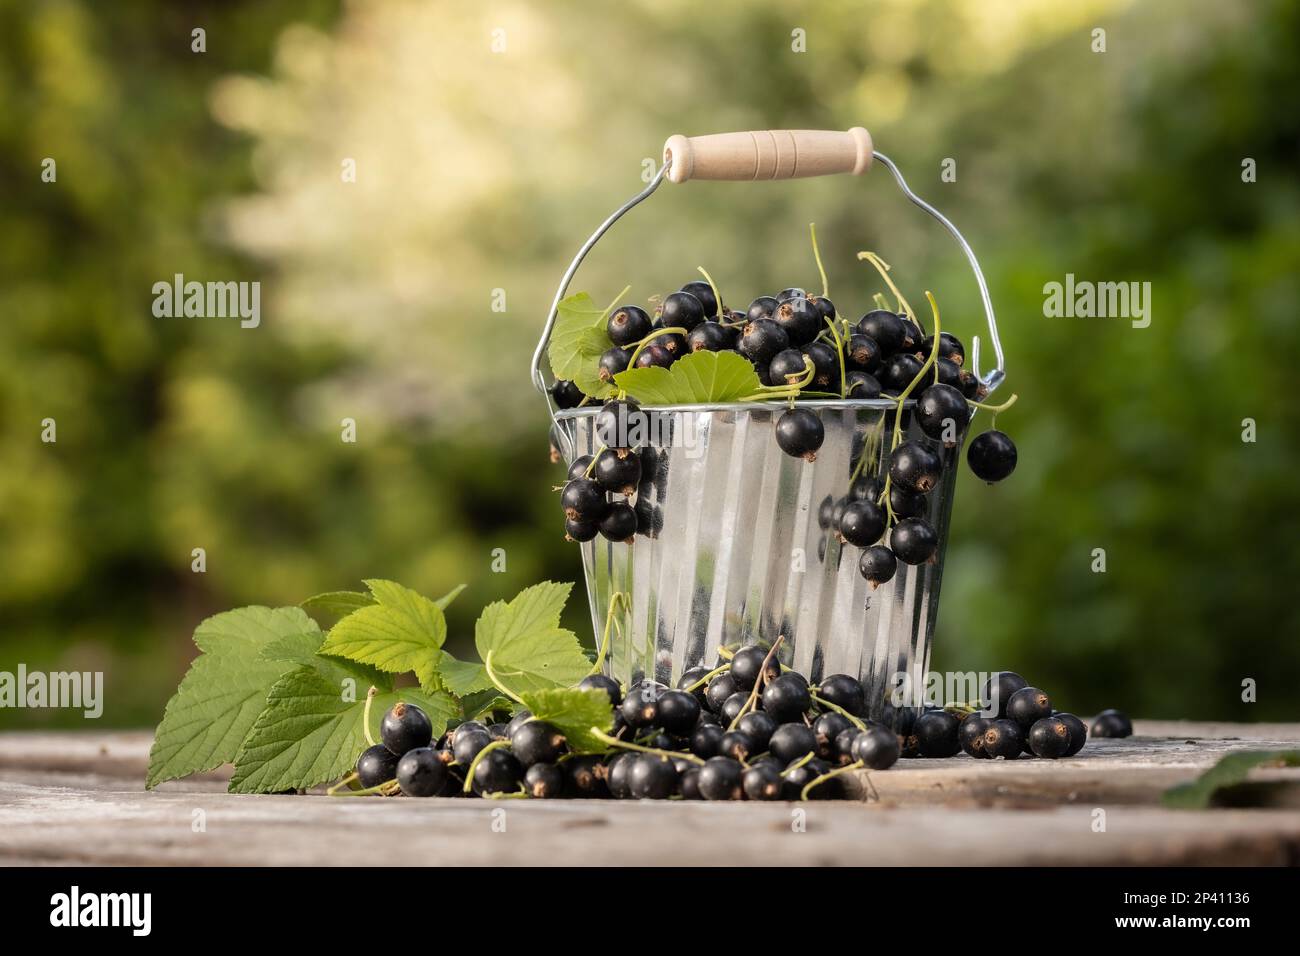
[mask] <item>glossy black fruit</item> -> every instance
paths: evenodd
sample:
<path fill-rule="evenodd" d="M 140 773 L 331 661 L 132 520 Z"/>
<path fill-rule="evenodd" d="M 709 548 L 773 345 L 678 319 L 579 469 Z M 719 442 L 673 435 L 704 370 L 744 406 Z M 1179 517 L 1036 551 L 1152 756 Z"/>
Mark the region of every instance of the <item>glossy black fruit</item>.
<path fill-rule="evenodd" d="M 598 361 L 598 376 L 601 381 L 607 383 L 613 382 L 614 376 L 627 369 L 632 353 L 628 350 L 615 346 L 603 352 Z"/>
<path fill-rule="evenodd" d="M 797 287 L 789 287 L 780 291 L 775 297 L 778 303 L 797 298 L 807 298 L 807 293 L 804 289 Z"/>
<path fill-rule="evenodd" d="M 561 504 L 567 519 L 580 522 L 598 522 L 608 513 L 609 505 L 605 492 L 594 480 L 585 478 L 574 478 L 566 483 L 561 494 Z"/>
<path fill-rule="evenodd" d="M 705 320 L 705 309 L 699 298 L 688 292 L 675 292 L 665 297 L 660 309 L 659 320 L 663 328 L 678 327 L 686 329 L 688 332 Z"/>
<path fill-rule="evenodd" d="M 732 659 L 730 674 L 736 684 L 738 690 L 750 690 L 761 677 L 770 680 L 780 675 L 779 663 L 774 659 L 768 662 L 769 649 L 756 645 L 750 645 L 738 649 Z"/>
<path fill-rule="evenodd" d="M 948 359 L 939 358 L 935 363 L 934 370 L 934 379 L 927 378 L 928 381 L 936 381 L 940 384 L 944 384 L 954 388 L 966 398 L 962 376 L 962 370 Z"/>
<path fill-rule="evenodd" d="M 586 472 L 592 461 L 592 456 L 588 455 L 584 455 L 575 459 L 568 468 L 566 475 L 567 480 L 585 477 Z"/>
<path fill-rule="evenodd" d="M 787 800 L 800 800 L 805 787 L 830 771 L 832 767 L 829 763 L 820 759 L 814 759 L 793 769 L 788 769 L 783 778 L 783 797 Z M 834 799 L 842 795 L 842 782 L 837 778 L 831 778 L 812 788 L 808 793 L 808 800 L 825 800 Z"/>
<path fill-rule="evenodd" d="M 891 355 L 899 351 L 903 346 L 906 335 L 906 327 L 898 315 L 886 310 L 873 310 L 862 317 L 858 322 L 857 331 L 861 334 L 869 337 L 877 343 L 881 355 Z"/>
<path fill-rule="evenodd" d="M 743 796 L 742 779 L 743 768 L 740 763 L 734 759 L 724 756 L 715 756 L 707 760 L 699 773 L 698 784 L 700 793 L 707 801 L 740 800 Z"/>
<path fill-rule="evenodd" d="M 701 711 L 699 700 L 692 694 L 679 690 L 667 690 L 660 695 L 657 704 L 655 724 L 666 732 L 679 737 L 691 733 L 697 725 Z"/>
<path fill-rule="evenodd" d="M 970 756 L 980 759 L 986 759 L 988 755 L 984 750 L 984 735 L 992 721 L 972 713 L 961 720 L 958 731 L 958 739 L 962 750 Z"/>
<path fill-rule="evenodd" d="M 627 724 L 634 729 L 649 727 L 655 724 L 658 710 L 658 701 L 666 688 L 654 682 L 644 680 L 629 688 L 620 706 L 620 711 Z"/>
<path fill-rule="evenodd" d="M 771 762 L 764 762 L 750 767 L 743 772 L 742 785 L 745 797 L 750 800 L 764 801 L 782 800 L 783 780 L 778 767 Z"/>
<path fill-rule="evenodd" d="M 916 408 L 916 420 L 922 431 L 930 438 L 941 441 L 949 448 L 959 443 L 960 437 L 969 421 L 969 408 L 964 397 L 955 387 L 943 384 L 933 384 L 926 388 L 918 398 Z"/>
<path fill-rule="evenodd" d="M 658 755 L 642 754 L 631 767 L 629 781 L 629 788 L 632 797 L 638 799 L 664 799 L 673 794 L 677 788 L 678 772 L 671 759 Z"/>
<path fill-rule="evenodd" d="M 982 689 L 981 701 L 983 709 L 987 711 L 995 711 L 997 717 L 1007 717 L 1007 705 L 1012 695 L 1028 685 L 1026 679 L 1014 672 L 1002 671 L 991 675 Z"/>
<path fill-rule="evenodd" d="M 839 755 L 836 749 L 836 739 L 844 731 L 854 726 L 847 718 L 840 714 L 832 711 L 820 715 L 813 723 L 813 729 L 817 744 L 817 753 L 820 758 L 830 761 L 835 761 Z"/>
<path fill-rule="evenodd" d="M 725 701 L 719 714 L 720 722 L 723 726 L 729 726 L 738 718 L 748 702 L 749 691 L 738 691 Z"/>
<path fill-rule="evenodd" d="M 708 321 L 698 325 L 687 335 L 687 346 L 691 352 L 708 351 L 722 351 L 730 349 L 734 346 L 736 338 L 734 331 L 729 329 L 717 322 Z"/>
<path fill-rule="evenodd" d="M 946 332 L 941 332 L 939 339 L 939 348 L 938 357 L 950 361 L 960 367 L 965 361 L 964 346 L 958 338 Z M 934 336 L 930 335 L 923 338 L 919 346 L 919 350 L 923 356 L 930 357 L 934 346 Z"/>
<path fill-rule="evenodd" d="M 620 753 L 612 758 L 607 766 L 606 779 L 610 795 L 616 799 L 627 799 L 631 797 L 630 775 L 640 755 L 632 753 Z"/>
<path fill-rule="evenodd" d="M 735 679 L 730 674 L 724 673 L 714 678 L 707 686 L 706 699 L 709 709 L 716 714 L 721 712 L 722 707 L 726 700 L 738 691 L 739 687 Z"/>
<path fill-rule="evenodd" d="M 928 499 L 924 493 L 910 491 L 891 485 L 889 498 L 890 506 L 896 518 L 915 517 L 924 517 L 928 512 Z"/>
<path fill-rule="evenodd" d="M 865 691 L 862 684 L 858 679 L 847 674 L 834 674 L 823 678 L 820 682 L 818 692 L 819 697 L 839 707 L 854 716 L 865 716 L 866 710 Z"/>
<path fill-rule="evenodd" d="M 938 534 L 924 518 L 905 518 L 896 524 L 890 536 L 890 546 L 898 560 L 911 565 L 919 565 L 929 560 L 938 548 Z"/>
<path fill-rule="evenodd" d="M 558 407 L 562 409 L 577 407 L 586 397 L 573 381 L 559 380 L 551 387 L 550 392 Z"/>
<path fill-rule="evenodd" d="M 886 529 L 887 515 L 884 509 L 871 500 L 856 500 L 848 503 L 841 514 L 838 528 L 841 538 L 848 543 L 857 547 L 866 548 L 878 542 Z"/>
<path fill-rule="evenodd" d="M 814 341 L 804 346 L 803 352 L 814 364 L 814 375 L 809 389 L 816 391 L 838 393 L 840 383 L 840 357 L 834 348 L 824 342 Z"/>
<path fill-rule="evenodd" d="M 1057 712 L 1052 715 L 1065 723 L 1070 730 L 1071 738 L 1071 743 L 1064 756 L 1073 756 L 1081 750 L 1086 742 L 1087 736 L 1087 728 L 1077 716 L 1063 712 Z"/>
<path fill-rule="evenodd" d="M 894 577 L 897 567 L 897 558 L 889 547 L 882 545 L 876 545 L 863 550 L 859 558 L 859 569 L 864 578 L 875 587 L 888 582 Z"/>
<path fill-rule="evenodd" d="M 617 706 L 620 702 L 622 697 L 621 689 L 617 681 L 603 674 L 593 674 L 585 677 L 577 684 L 578 688 L 585 690 L 601 690 L 608 695 L 611 705 Z"/>
<path fill-rule="evenodd" d="M 926 711 L 918 717 L 913 727 L 913 734 L 917 737 L 919 750 L 923 757 L 944 758 L 956 755 L 960 750 L 958 735 L 959 722 L 956 716 L 943 710 Z"/>
<path fill-rule="evenodd" d="M 1018 723 L 1008 718 L 999 718 L 988 722 L 984 734 L 983 747 L 985 755 L 990 758 L 1016 759 L 1023 753 L 1024 732 Z"/>
<path fill-rule="evenodd" d="M 721 741 L 726 731 L 719 725 L 715 724 L 701 723 L 692 733 L 690 739 L 690 751 L 697 756 L 705 759 L 719 755 Z"/>
<path fill-rule="evenodd" d="M 756 755 L 759 751 L 751 737 L 746 733 L 738 729 L 736 730 L 725 731 L 719 743 L 718 753 L 722 756 L 730 757 L 743 763 L 752 755 Z"/>
<path fill-rule="evenodd" d="M 883 390 L 887 393 L 898 395 L 912 383 L 921 372 L 922 362 L 910 353 L 901 352 L 892 356 L 885 361 L 878 375 Z"/>
<path fill-rule="evenodd" d="M 879 724 L 869 724 L 865 730 L 855 737 L 850 754 L 853 760 L 862 762 L 867 769 L 876 770 L 884 770 L 896 763 L 900 756 L 899 736 L 890 728 Z"/>
<path fill-rule="evenodd" d="M 622 449 L 617 451 L 607 450 L 602 451 L 596 461 L 592 474 L 593 479 L 606 491 L 630 496 L 635 493 L 640 482 L 642 470 L 642 461 L 639 455 L 627 449 Z"/>
<path fill-rule="evenodd" d="M 644 431 L 645 415 L 637 403 L 629 399 L 606 401 L 594 418 L 593 427 L 597 440 L 610 449 L 631 448 L 634 444 L 634 432 Z"/>
<path fill-rule="evenodd" d="M 882 392 L 882 388 L 878 380 L 871 374 L 857 370 L 851 370 L 846 373 L 845 382 L 845 397 L 862 400 L 867 400 L 879 398 Z"/>
<path fill-rule="evenodd" d="M 1007 703 L 1006 716 L 1015 721 L 1026 731 L 1039 720 L 1051 716 L 1052 708 L 1049 696 L 1040 689 L 1030 686 L 1026 686 L 1012 694 Z"/>
<path fill-rule="evenodd" d="M 768 367 L 776 354 L 791 346 L 789 336 L 783 328 L 771 319 L 758 319 L 749 321 L 743 328 L 736 347 L 740 354 L 757 365 Z"/>
<path fill-rule="evenodd" d="M 823 320 L 835 320 L 837 311 L 832 301 L 824 296 L 809 294 L 807 297 L 808 301 L 818 309 Z"/>
<path fill-rule="evenodd" d="M 383 717 L 380 728 L 381 742 L 393 754 L 400 756 L 413 749 L 428 747 L 432 740 L 432 723 L 424 710 L 414 704 L 398 701 Z"/>
<path fill-rule="evenodd" d="M 942 457 L 933 448 L 918 441 L 905 441 L 893 451 L 890 461 L 890 472 L 891 486 L 895 485 L 905 490 L 924 494 L 932 490 L 937 484 L 942 474 Z"/>
<path fill-rule="evenodd" d="M 811 343 L 823 328 L 823 320 L 820 310 L 806 298 L 794 297 L 781 302 L 773 313 L 772 320 L 786 333 L 790 346 L 799 347 Z"/>
<path fill-rule="evenodd" d="M 782 723 L 773 734 L 768 746 L 769 753 L 786 765 L 810 753 L 816 753 L 817 747 L 816 736 L 810 728 L 801 723 Z"/>
<path fill-rule="evenodd" d="M 599 532 L 600 528 L 599 523 L 594 521 L 579 521 L 565 518 L 565 534 L 566 540 L 580 543 L 593 540 Z"/>
<path fill-rule="evenodd" d="M 394 779 L 398 762 L 401 758 L 382 744 L 377 744 L 366 749 L 357 760 L 356 769 L 358 781 L 363 788 L 370 788 Z"/>
<path fill-rule="evenodd" d="M 647 368 L 652 367 L 669 368 L 676 360 L 678 356 L 660 344 L 652 343 L 643 347 L 637 355 L 634 365 L 637 368 Z"/>
<path fill-rule="evenodd" d="M 616 502 L 611 504 L 608 513 L 598 524 L 599 533 L 608 540 L 616 542 L 630 542 L 638 530 L 639 521 L 634 507 L 624 502 Z"/>
<path fill-rule="evenodd" d="M 770 682 L 762 692 L 761 699 L 763 710 L 779 724 L 800 720 L 802 716 L 811 706 L 811 697 L 807 684 L 800 678 L 792 674 L 785 674 Z"/>
<path fill-rule="evenodd" d="M 420 747 L 408 751 L 397 763 L 394 774 L 403 793 L 413 797 L 430 797 L 444 794 L 450 776 L 446 765 L 435 750 L 429 747 Z"/>
<path fill-rule="evenodd" d="M 565 774 L 558 764 L 538 763 L 527 768 L 524 777 L 524 786 L 531 797 L 543 799 L 553 799 L 561 797 L 565 790 Z"/>
<path fill-rule="evenodd" d="M 1068 754 L 1072 741 L 1071 729 L 1068 724 L 1058 718 L 1049 716 L 1035 722 L 1029 730 L 1028 739 L 1032 752 L 1038 757 L 1048 759 L 1057 759 Z"/>
<path fill-rule="evenodd" d="M 753 743 L 753 751 L 758 754 L 767 750 L 772 735 L 778 726 L 773 717 L 764 711 L 754 711 L 743 715 L 737 725 L 737 729 L 748 735 Z"/>
<path fill-rule="evenodd" d="M 874 375 L 882 366 L 881 350 L 874 338 L 860 333 L 853 333 L 845 344 L 845 357 L 847 369 L 865 372 Z"/>
<path fill-rule="evenodd" d="M 462 766 L 467 767 L 484 747 L 493 741 L 491 735 L 486 727 L 475 722 L 460 725 L 451 736 L 452 752 L 456 762 Z"/>
<path fill-rule="evenodd" d="M 481 796 L 485 794 L 518 792 L 524 773 L 524 768 L 519 761 L 508 749 L 496 749 L 482 756 L 474 768 L 472 790 Z"/>
<path fill-rule="evenodd" d="M 684 671 L 677 681 L 676 688 L 692 694 L 700 704 L 701 708 L 707 708 L 706 684 L 702 684 L 691 692 L 686 689 L 701 682 L 709 672 L 705 666 L 698 666 Z"/>
<path fill-rule="evenodd" d="M 608 796 L 609 790 L 606 782 L 608 771 L 608 767 L 601 756 L 585 755 L 570 758 L 558 765 L 562 769 L 564 776 L 564 793 L 567 797 L 596 799 Z"/>
<path fill-rule="evenodd" d="M 1107 709 L 1098 714 L 1092 724 L 1090 731 L 1091 737 L 1116 738 L 1128 737 L 1134 732 L 1130 719 L 1121 711 L 1114 709 Z"/>
<path fill-rule="evenodd" d="M 805 362 L 804 353 L 794 348 L 787 348 L 778 353 L 772 360 L 769 366 L 769 378 L 775 384 L 794 384 L 800 382 L 808 372 L 808 366 Z"/>
<path fill-rule="evenodd" d="M 884 484 L 883 478 L 878 477 L 859 476 L 854 482 L 850 490 L 850 500 L 864 500 L 879 503 Z"/>
<path fill-rule="evenodd" d="M 816 460 L 816 453 L 824 441 L 825 434 L 822 422 L 813 412 L 805 408 L 791 408 L 782 413 L 776 424 L 775 432 L 778 445 L 787 455 L 802 458 L 810 462 Z"/>
<path fill-rule="evenodd" d="M 760 296 L 751 303 L 746 314 L 747 320 L 752 321 L 759 319 L 771 319 L 779 303 L 775 297 L 767 296 Z"/>
<path fill-rule="evenodd" d="M 967 451 L 967 462 L 972 472 L 978 477 L 987 482 L 992 483 L 1000 481 L 1011 475 L 1017 465 L 1017 450 L 1011 439 L 1001 431 L 989 430 L 978 435 L 970 444 Z"/>
<path fill-rule="evenodd" d="M 625 305 L 616 310 L 607 321 L 607 332 L 611 341 L 617 346 L 628 347 L 648 336 L 652 330 L 652 321 L 646 311 L 635 305 Z"/>
<path fill-rule="evenodd" d="M 712 287 L 706 280 L 694 280 L 683 285 L 680 291 L 684 293 L 688 293 L 696 297 L 701 305 L 706 318 L 715 318 L 719 312 L 719 303 Z"/>
<path fill-rule="evenodd" d="M 565 737 L 553 726 L 545 722 L 536 720 L 528 720 L 517 726 L 510 735 L 510 750 L 525 767 L 540 763 L 552 764 L 567 750 Z"/>

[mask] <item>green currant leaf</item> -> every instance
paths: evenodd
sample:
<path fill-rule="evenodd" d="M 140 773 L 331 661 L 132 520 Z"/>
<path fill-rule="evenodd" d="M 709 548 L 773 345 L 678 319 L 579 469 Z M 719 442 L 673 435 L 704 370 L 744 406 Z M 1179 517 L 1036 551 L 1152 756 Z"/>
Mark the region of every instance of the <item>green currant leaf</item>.
<path fill-rule="evenodd" d="M 488 691 L 474 692 L 461 700 L 463 716 L 467 720 L 473 720 L 480 719 L 496 710 L 509 711 L 516 706 L 515 702 L 501 696 L 497 689 L 493 688 Z"/>
<path fill-rule="evenodd" d="M 334 591 L 315 595 L 300 603 L 303 609 L 320 611 L 338 617 L 343 617 L 361 608 L 375 604 L 374 598 L 370 595 L 362 592 L 348 591 Z"/>
<path fill-rule="evenodd" d="M 523 590 L 509 603 L 498 601 L 487 606 L 476 623 L 476 647 L 497 687 L 515 696 L 527 692 L 558 687 L 569 687 L 583 678 L 591 668 L 575 633 L 559 627 L 560 616 L 573 584 L 546 582 Z"/>
<path fill-rule="evenodd" d="M 254 606 L 228 611 L 202 621 L 192 636 L 200 651 L 166 708 L 153 742 L 146 779 L 147 789 L 169 780 L 212 769 L 231 761 L 263 708 L 272 685 L 294 665 L 278 656 L 266 654 L 274 647 L 291 644 L 297 649 L 321 642 L 320 627 L 298 607 L 272 608 Z"/>
<path fill-rule="evenodd" d="M 446 632 L 446 623 L 440 604 L 394 582 L 375 579 L 366 582 L 377 603 L 353 611 L 332 628 L 319 652 L 323 654 L 372 665 L 382 671 L 399 673 L 414 670 L 421 687 L 430 692 L 443 688 L 438 674 Z M 443 599 L 450 602 L 458 591 Z"/>
<path fill-rule="evenodd" d="M 701 350 L 684 356 L 667 369 L 656 367 L 628 369 L 614 376 L 616 384 L 645 406 L 732 402 L 756 393 L 762 385 L 751 363 L 737 353 Z"/>
<path fill-rule="evenodd" d="M 578 753 L 600 753 L 608 749 L 608 745 L 590 732 L 593 727 L 604 733 L 610 733 L 613 723 L 613 709 L 607 694 L 599 689 L 557 688 L 520 694 L 522 704 L 531 712 L 534 718 L 552 725 L 565 735 L 571 750 Z"/>
<path fill-rule="evenodd" d="M 458 697 L 465 697 L 470 694 L 488 690 L 495 690 L 483 664 L 475 661 L 461 661 L 444 651 L 441 656 L 439 664 L 439 671 L 444 687 Z"/>
<path fill-rule="evenodd" d="M 599 356 L 613 345 L 605 329 L 607 310 L 597 306 L 586 292 L 581 292 L 567 297 L 560 302 L 548 346 L 548 361 L 556 378 L 571 380 L 587 395 L 599 398 L 600 392 L 609 392 L 609 385 L 600 382 L 597 374 Z"/>
<path fill-rule="evenodd" d="M 1162 802 L 1168 807 L 1184 809 L 1205 809 L 1213 806 L 1217 795 L 1226 790 L 1245 782 L 1251 770 L 1264 765 L 1271 765 L 1292 767 L 1300 765 L 1300 750 L 1280 751 L 1247 751 L 1228 754 L 1195 780 L 1172 787 L 1163 793 Z"/>

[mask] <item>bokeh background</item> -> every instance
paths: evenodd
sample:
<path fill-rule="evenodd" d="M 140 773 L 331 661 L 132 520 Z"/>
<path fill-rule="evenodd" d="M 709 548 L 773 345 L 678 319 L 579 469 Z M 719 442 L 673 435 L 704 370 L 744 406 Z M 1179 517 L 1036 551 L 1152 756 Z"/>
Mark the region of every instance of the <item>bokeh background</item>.
<path fill-rule="evenodd" d="M 203 616 L 234 605 L 290 603 L 370 577 L 392 577 L 432 594 L 469 583 L 450 615 L 453 647 L 466 645 L 479 607 L 539 579 L 580 580 L 577 550 L 561 541 L 543 404 L 527 383 L 527 361 L 563 266 L 594 225 L 633 191 L 667 135 L 751 128 L 867 126 L 913 184 L 964 229 L 985 267 L 999 312 L 1016 408 L 998 419 L 1022 453 L 1015 477 L 995 488 L 961 474 L 933 662 L 938 669 L 1018 669 L 1080 714 L 1113 705 L 1150 717 L 1297 719 L 1300 678 L 1300 408 L 1293 383 L 1300 346 L 1299 11 L 1296 2 L 961 0 L 802 3 L 668 0 L 452 3 L 302 0 L 108 4 L 81 0 L 0 0 L 0 668 L 105 670 L 105 726 L 151 726 L 194 652 L 188 634 Z M 934 289 L 949 327 L 966 339 L 983 330 L 976 289 L 955 246 L 877 170 L 862 180 L 668 186 L 611 234 L 574 285 L 605 302 L 630 283 L 637 301 L 675 289 L 704 264 L 735 303 L 793 284 L 816 285 L 806 223 L 817 222 L 836 303 L 861 313 L 880 284 L 853 253 L 880 251 L 914 303 Z M 152 317 L 152 285 L 178 273 L 195 280 L 262 281 L 262 324 Z M 1154 320 L 1141 330 L 1120 319 L 1044 318 L 1042 286 L 1069 273 L 1093 281 L 1150 281 Z M 0 710 L 0 726 L 79 723 L 79 712 Z M 572 625 L 592 640 L 582 601 L 573 600 Z M 340 442 L 341 418 L 357 419 L 358 443 Z M 1259 703 L 1240 702 L 1244 677 L 1259 681 Z M 39 441 L 43 418 L 57 419 L 57 445 Z M 207 549 L 207 573 L 190 571 L 192 548 Z M 1092 549 L 1106 548 L 1107 573 L 1091 572 Z M 40 181 L 43 158 L 57 160 L 57 183 Z M 807 53 L 791 52 L 793 29 L 806 30 Z M 1258 182 L 1242 183 L 1244 158 L 1257 161 Z M 957 160 L 956 182 L 940 181 L 943 159 Z M 206 30 L 206 53 L 191 52 L 193 28 Z M 492 548 L 505 548 L 506 572 L 491 571 Z M 1257 420 L 1258 441 L 1242 443 L 1246 417 Z M 1092 52 L 1094 28 L 1106 30 L 1106 53 Z M 343 160 L 356 160 L 357 182 L 342 181 Z"/>

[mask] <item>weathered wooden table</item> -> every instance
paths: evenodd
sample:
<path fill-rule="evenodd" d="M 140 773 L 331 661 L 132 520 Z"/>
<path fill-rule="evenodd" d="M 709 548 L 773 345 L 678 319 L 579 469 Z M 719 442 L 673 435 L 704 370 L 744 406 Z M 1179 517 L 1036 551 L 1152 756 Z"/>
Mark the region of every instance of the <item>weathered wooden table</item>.
<path fill-rule="evenodd" d="M 0 733 L 0 864 L 336 864 L 369 863 L 463 865 L 542 864 L 917 864 L 944 865 L 1061 864 L 1294 864 L 1300 861 L 1300 769 L 1262 768 L 1253 772 L 1247 793 L 1252 808 L 1178 811 L 1161 808 L 1158 795 L 1169 786 L 1195 777 L 1228 751 L 1300 748 L 1300 725 L 1228 725 L 1139 721 L 1133 739 L 1094 741 L 1075 759 L 1055 761 L 910 760 L 870 777 L 864 802 L 706 804 L 680 802 L 426 800 L 308 796 L 246 796 L 225 794 L 223 773 L 193 778 L 145 793 L 142 786 L 150 737 L 149 733 Z"/>

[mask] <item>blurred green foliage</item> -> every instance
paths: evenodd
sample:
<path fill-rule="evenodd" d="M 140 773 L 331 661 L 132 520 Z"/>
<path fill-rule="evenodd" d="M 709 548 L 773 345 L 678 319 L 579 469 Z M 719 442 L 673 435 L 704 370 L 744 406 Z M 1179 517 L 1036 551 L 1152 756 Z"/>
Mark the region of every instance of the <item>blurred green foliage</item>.
<path fill-rule="evenodd" d="M 281 604 L 381 575 L 436 594 L 463 580 L 471 586 L 450 612 L 453 651 L 466 645 L 479 607 L 540 579 L 579 580 L 578 556 L 557 534 L 541 402 L 527 385 L 526 364 L 562 266 L 598 220 L 639 187 L 641 168 L 668 135 L 748 128 L 867 126 L 915 187 L 966 231 L 990 279 L 1017 406 L 998 421 L 1020 444 L 1019 471 L 996 489 L 960 478 L 933 665 L 945 669 L 1017 668 L 1079 713 L 1117 705 L 1142 716 L 1296 720 L 1300 616 L 1288 588 L 1300 575 L 1300 409 L 1287 384 L 1300 343 L 1294 312 L 1300 297 L 1300 115 L 1282 103 L 1300 84 L 1297 3 L 1024 3 L 1013 13 L 966 0 L 872 3 L 564 3 L 477 8 L 400 2 L 141 3 L 0 0 L 0 448 L 0 668 L 106 670 L 105 725 L 152 725 L 193 653 L 187 635 L 205 614 L 243 603 Z M 915 304 L 929 287 L 959 336 L 984 335 L 975 286 L 956 247 L 875 169 L 861 181 L 669 186 L 611 233 L 575 284 L 603 302 L 630 282 L 637 300 L 678 287 L 703 263 L 735 303 L 790 284 L 816 285 L 806 223 L 817 220 L 834 298 L 845 312 L 863 312 L 880 283 L 853 253 L 878 250 Z M 151 316 L 152 284 L 172 277 L 263 282 L 263 326 Z M 1086 280 L 1152 282 L 1153 323 L 1043 317 L 1043 285 L 1069 273 Z M 4 711 L 0 726 L 77 721 L 71 712 Z M 358 443 L 339 441 L 340 418 L 357 417 Z M 1240 703 L 1245 677 L 1259 680 L 1259 704 Z M 40 442 L 42 419 L 57 420 L 58 444 Z M 358 182 L 340 182 L 340 161 L 356 158 Z M 190 572 L 192 548 L 206 548 L 208 572 Z M 588 633 L 586 611 L 575 597 L 570 624 Z M 1258 421 L 1258 442 L 1241 442 L 1242 419 Z M 207 53 L 190 52 L 195 26 L 207 30 Z M 1242 183 L 1243 158 L 1258 163 L 1258 183 Z M 44 158 L 57 160 L 57 183 L 40 181 Z M 1107 573 L 1091 572 L 1093 548 L 1106 549 Z M 1107 52 L 1091 51 L 1093 28 L 1106 28 Z M 790 51 L 793 29 L 806 31 L 807 53 Z M 940 181 L 943 159 L 956 159 L 956 182 Z M 491 311 L 493 289 L 506 290 L 507 312 Z M 505 29 L 506 51 L 492 53 L 493 29 Z"/>

